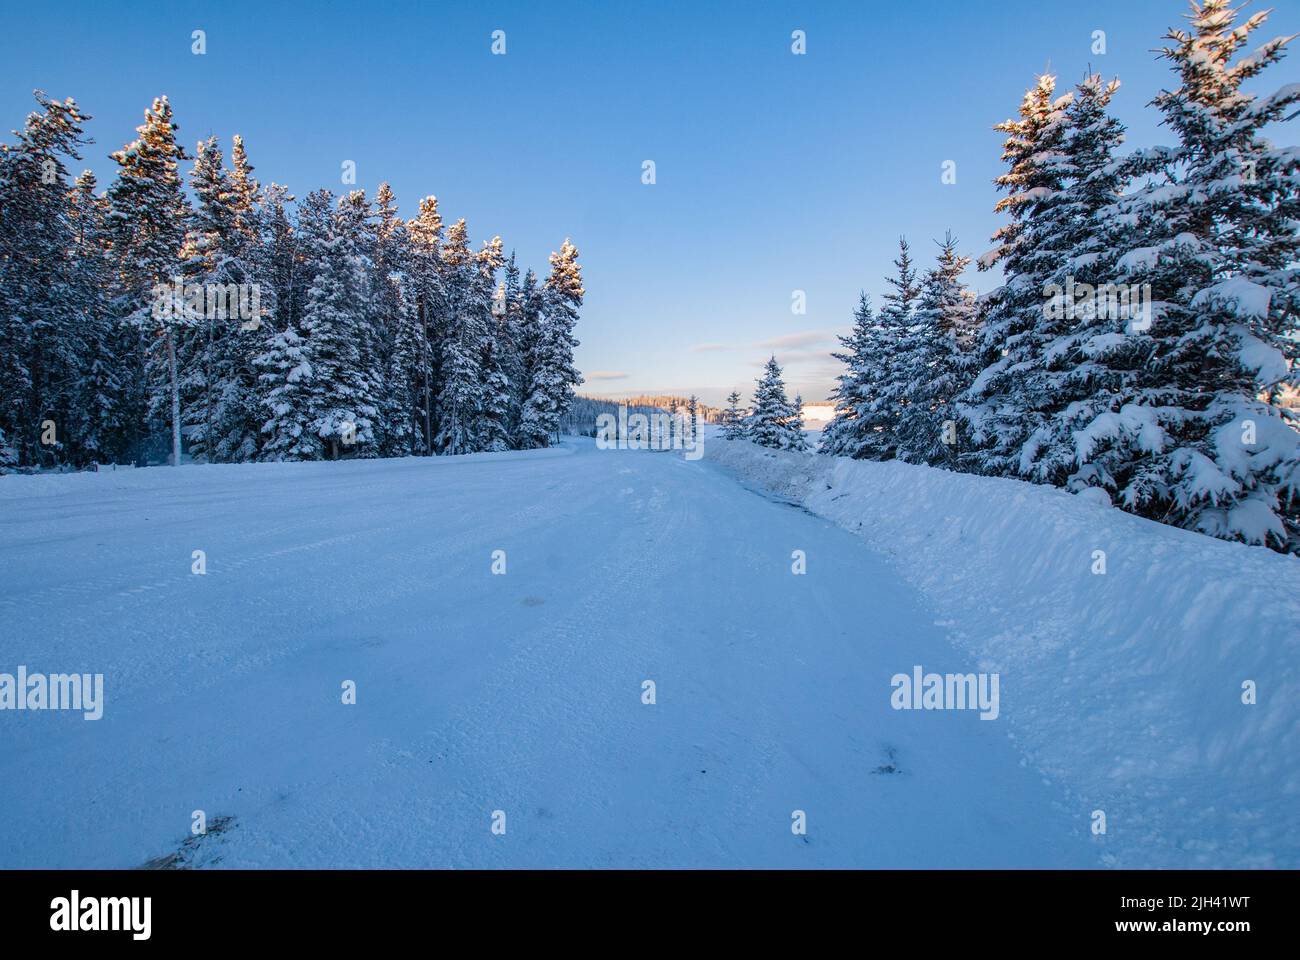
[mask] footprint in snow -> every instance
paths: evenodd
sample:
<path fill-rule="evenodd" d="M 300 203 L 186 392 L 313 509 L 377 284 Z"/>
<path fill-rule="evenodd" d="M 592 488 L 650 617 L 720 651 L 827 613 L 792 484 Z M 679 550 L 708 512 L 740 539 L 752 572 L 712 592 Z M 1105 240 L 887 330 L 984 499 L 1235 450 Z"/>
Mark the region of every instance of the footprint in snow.
<path fill-rule="evenodd" d="M 882 764 L 872 771 L 873 774 L 896 774 L 902 772 L 897 762 L 897 752 L 895 748 L 891 746 L 887 746 L 884 751 L 886 762 Z"/>

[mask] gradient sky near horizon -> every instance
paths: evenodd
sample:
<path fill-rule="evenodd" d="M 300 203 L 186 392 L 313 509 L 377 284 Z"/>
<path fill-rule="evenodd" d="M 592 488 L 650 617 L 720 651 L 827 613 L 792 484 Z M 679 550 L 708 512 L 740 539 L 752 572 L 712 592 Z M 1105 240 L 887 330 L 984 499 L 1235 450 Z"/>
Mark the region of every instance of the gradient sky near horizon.
<path fill-rule="evenodd" d="M 1014 113 L 1026 87 L 1045 68 L 1059 74 L 1062 90 L 1092 69 L 1124 82 L 1113 109 L 1128 126 L 1130 147 L 1168 141 L 1147 101 L 1173 78 L 1152 51 L 1187 10 L 1182 0 L 1044 0 L 774 3 L 713 2 L 249 3 L 20 4 L 4 0 L 0 56 L 0 126 L 20 127 L 36 87 L 58 98 L 73 96 L 92 117 L 84 163 L 106 185 L 114 170 L 107 154 L 129 140 L 153 96 L 169 95 L 187 148 L 206 136 L 243 135 L 259 180 L 285 183 L 298 197 L 322 185 L 340 193 L 342 161 L 355 160 L 360 189 L 390 182 L 407 217 L 423 195 L 435 194 L 448 221 L 465 216 L 475 245 L 496 233 L 539 273 L 566 235 L 580 248 L 587 291 L 577 359 L 589 394 L 694 393 L 715 404 L 733 387 L 747 395 L 763 361 L 773 352 L 808 402 L 826 397 L 839 366 L 828 354 L 849 322 L 860 289 L 878 298 L 902 233 L 924 266 L 947 228 L 973 257 L 990 247 L 1001 138 L 991 126 Z M 1300 31 L 1300 0 L 1277 0 L 1258 41 Z M 1298 59 L 1268 71 L 1254 89 L 1270 91 L 1298 75 Z M 980 291 L 996 286 L 996 277 L 970 269 L 968 279 Z M 507 55 L 491 54 L 492 31 L 506 31 Z M 190 53 L 194 29 L 206 31 L 207 55 Z M 791 32 L 806 31 L 807 54 L 791 54 Z M 807 313 L 791 312 L 794 290 L 806 291 Z M 656 162 L 657 183 L 642 184 L 644 160 Z M 940 181 L 945 160 L 956 162 L 956 184 Z M 1295 142 L 1294 123 L 1272 133 L 1277 142 Z M 1106 54 L 1092 53 L 1095 30 L 1106 31 Z"/>

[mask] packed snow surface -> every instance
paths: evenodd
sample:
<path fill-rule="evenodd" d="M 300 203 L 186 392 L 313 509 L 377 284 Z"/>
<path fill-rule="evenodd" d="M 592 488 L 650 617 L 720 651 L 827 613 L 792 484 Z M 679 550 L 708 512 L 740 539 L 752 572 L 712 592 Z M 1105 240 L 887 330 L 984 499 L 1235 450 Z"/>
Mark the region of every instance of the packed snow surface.
<path fill-rule="evenodd" d="M 1294 560 L 1162 527 L 1053 491 L 918 468 L 852 463 L 709 440 L 703 462 L 664 452 L 603 451 L 580 439 L 553 451 L 448 458 L 164 468 L 0 479 L 0 672 L 103 673 L 103 719 L 68 711 L 0 710 L 0 867 L 130 867 L 146 864 L 239 867 L 1297 865 L 1297 566 Z M 943 674 L 1000 670 L 1000 713 L 991 721 L 972 710 L 894 710 L 891 678 L 917 667 Z M 1240 703 L 1244 679 L 1258 681 L 1258 705 Z M 1106 575 L 1090 573 L 1095 548 L 1108 551 Z M 1107 812 L 1107 834 L 1092 834 L 1096 809 Z M 195 550 L 205 551 L 206 575 L 193 574 Z M 505 574 L 493 574 L 494 551 L 505 551 Z M 200 809 L 209 832 L 191 832 Z"/>
<path fill-rule="evenodd" d="M 1105 497 L 1079 496 L 1010 479 L 978 477 L 917 466 L 787 454 L 716 440 L 707 455 L 754 488 L 774 493 L 857 534 L 942 617 L 953 646 L 1001 677 L 1002 721 L 1027 763 L 1065 790 L 1080 817 L 1104 812 L 1107 832 L 1092 839 L 1105 865 L 1181 867 L 1300 866 L 1300 560 L 1144 520 L 1111 508 Z"/>

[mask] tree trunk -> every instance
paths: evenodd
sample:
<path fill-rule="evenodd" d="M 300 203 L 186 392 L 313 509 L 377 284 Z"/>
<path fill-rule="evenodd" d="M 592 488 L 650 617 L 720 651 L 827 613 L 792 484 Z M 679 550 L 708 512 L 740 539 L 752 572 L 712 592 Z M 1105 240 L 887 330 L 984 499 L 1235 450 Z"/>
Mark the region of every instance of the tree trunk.
<path fill-rule="evenodd" d="M 432 455 L 431 413 L 430 382 L 429 374 L 426 368 L 424 379 L 424 456 Z"/>
<path fill-rule="evenodd" d="M 180 426 L 180 406 L 176 352 L 175 343 L 172 330 L 168 329 L 165 335 L 168 358 L 168 367 L 170 380 L 171 402 L 172 450 L 172 461 L 174 466 L 179 466 L 181 451 Z"/>

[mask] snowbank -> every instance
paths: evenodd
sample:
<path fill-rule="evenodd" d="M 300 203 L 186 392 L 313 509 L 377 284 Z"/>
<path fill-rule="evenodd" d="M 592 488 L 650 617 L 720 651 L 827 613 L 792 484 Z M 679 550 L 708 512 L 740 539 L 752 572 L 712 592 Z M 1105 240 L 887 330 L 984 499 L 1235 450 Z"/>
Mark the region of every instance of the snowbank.
<path fill-rule="evenodd" d="M 929 602 L 956 644 L 1001 675 L 1002 714 L 1026 761 L 1070 790 L 1082 819 L 1106 812 L 1105 862 L 1126 866 L 1300 866 L 1300 560 L 1162 525 L 1059 490 L 1012 480 L 977 477 L 923 467 L 774 452 L 746 443 L 712 439 L 705 456 L 752 487 L 781 496 L 854 532 L 887 556 Z M 1249 680 L 1256 687 L 1256 704 L 1242 703 Z"/>

